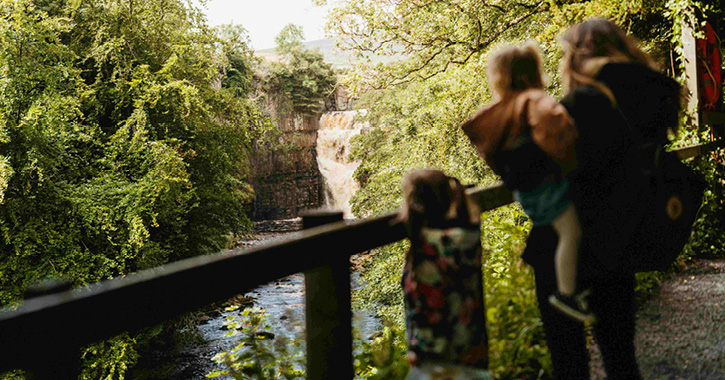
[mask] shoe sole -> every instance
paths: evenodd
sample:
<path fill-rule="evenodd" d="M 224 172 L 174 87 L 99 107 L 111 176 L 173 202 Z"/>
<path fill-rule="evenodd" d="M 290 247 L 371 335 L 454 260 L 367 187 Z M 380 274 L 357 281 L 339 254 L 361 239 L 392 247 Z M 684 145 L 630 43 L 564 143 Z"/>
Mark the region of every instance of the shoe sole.
<path fill-rule="evenodd" d="M 561 302 L 553 295 L 548 298 L 550 304 L 566 315 L 581 322 L 592 324 L 596 323 L 596 316 L 589 314 L 584 314 L 576 310 Z"/>

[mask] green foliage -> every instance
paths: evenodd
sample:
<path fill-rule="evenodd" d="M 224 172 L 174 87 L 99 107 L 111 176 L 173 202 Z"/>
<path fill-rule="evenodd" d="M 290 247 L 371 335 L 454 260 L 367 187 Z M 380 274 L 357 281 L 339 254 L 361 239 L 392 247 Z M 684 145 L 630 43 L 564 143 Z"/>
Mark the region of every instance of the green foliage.
<path fill-rule="evenodd" d="M 118 0 L 58 1 L 0 0 L 0 305 L 17 304 L 28 284 L 47 277 L 65 277 L 78 286 L 115 277 L 190 256 L 219 251 L 226 243 L 228 234 L 245 230 L 251 225 L 242 208 L 254 194 L 246 182 L 248 157 L 253 140 L 264 133 L 268 123 L 244 96 L 249 91 L 250 65 L 244 34 L 237 28 L 222 29 L 222 39 L 206 26 L 202 13 L 183 0 Z M 84 378 L 123 378 L 137 358 L 134 338 L 121 337 L 89 347 L 84 354 Z"/>
<path fill-rule="evenodd" d="M 725 220 L 725 206 L 723 202 L 725 174 L 725 154 L 720 149 L 712 153 L 690 160 L 689 165 L 705 178 L 709 185 L 704 194 L 703 205 L 693 227 L 693 232 L 689 241 L 678 259 L 678 264 L 682 265 L 696 257 L 721 257 L 725 247 L 725 236 L 722 225 Z M 680 37 L 684 25 L 687 24 L 694 29 L 695 36 L 701 36 L 702 14 L 711 17 L 722 17 L 721 3 L 713 1 L 674 0 L 667 2 L 667 10 L 664 15 L 672 22 L 673 26 L 671 41 L 677 53 L 676 58 L 679 72 L 684 76 L 684 59 L 682 51 L 682 41 Z M 681 128 L 671 143 L 671 147 L 679 147 L 701 143 L 709 141 L 712 132 L 711 127 L 703 124 L 693 125 L 694 118 L 690 115 L 684 114 L 682 124 L 687 128 Z"/>
<path fill-rule="evenodd" d="M 276 50 L 280 54 L 290 53 L 294 49 L 298 48 L 304 40 L 304 32 L 301 26 L 293 24 L 287 24 L 275 38 Z"/>
<path fill-rule="evenodd" d="M 683 50 L 683 42 L 682 37 L 683 27 L 688 28 L 693 28 L 696 36 L 701 36 L 700 25 L 697 14 L 710 14 L 721 7 L 720 2 L 710 1 L 682 0 L 671 0 L 667 2 L 664 16 L 671 22 L 672 26 L 670 37 L 670 42 L 676 53 L 675 58 L 677 62 L 677 70 L 684 78 L 685 70 L 685 60 Z M 687 124 L 690 128 L 695 127 L 689 123 Z"/>
<path fill-rule="evenodd" d="M 485 60 L 489 50 L 497 46 L 497 41 L 471 57 L 465 65 L 453 66 L 424 81 L 411 81 L 379 91 L 368 91 L 361 98 L 357 106 L 367 109 L 367 118 L 375 128 L 352 141 L 351 158 L 362 161 L 354 175 L 362 185 L 352 199 L 353 212 L 359 217 L 374 215 L 397 207 L 401 201 L 400 184 L 404 175 L 415 168 L 432 167 L 439 168 L 469 184 L 491 185 L 498 179 L 478 156 L 458 127 L 467 117 L 490 99 L 490 92 L 485 83 Z M 530 269 L 520 261 L 519 255 L 525 243 L 528 227 L 523 221 L 527 220 L 519 207 L 511 206 L 485 213 L 482 225 L 482 239 L 484 243 L 484 274 L 490 354 L 490 368 L 494 376 L 503 379 L 536 378 L 550 376 L 551 368 L 535 298 L 533 278 Z M 355 306 L 365 309 L 376 308 L 377 313 L 395 323 L 395 329 L 403 330 L 402 292 L 399 282 L 408 241 L 389 245 L 377 251 L 373 263 L 361 276 L 365 286 L 355 294 Z M 384 372 L 392 369 L 372 362 L 367 360 L 368 366 Z M 517 41 L 535 34 L 524 26 Z M 352 80 L 361 80 L 352 73 Z"/>
<path fill-rule="evenodd" d="M 252 90 L 253 66 L 257 61 L 250 47 L 250 41 L 246 30 L 240 25 L 230 24 L 227 24 L 216 27 L 216 31 L 221 43 L 222 51 L 228 62 L 228 65 L 220 86 L 231 90 L 236 97 L 243 98 L 247 96 Z"/>
<path fill-rule="evenodd" d="M 551 378 L 551 366 L 539 312 L 536 303 L 535 288 L 531 268 L 524 264 L 519 257 L 530 228 L 530 222 L 518 205 L 510 205 L 483 214 L 482 231 L 484 258 L 483 264 L 487 326 L 489 338 L 490 371 L 497 379 Z M 408 243 L 404 241 L 387 246 L 375 252 L 373 263 L 362 275 L 363 287 L 354 293 L 354 307 L 366 310 L 374 310 L 387 324 L 374 341 L 362 344 L 364 351 L 358 357 L 358 371 L 361 376 L 381 376 L 393 373 L 401 374 L 406 367 L 400 364 L 405 356 L 403 302 L 400 278 Z"/>
<path fill-rule="evenodd" d="M 138 354 L 136 350 L 135 340 L 125 333 L 114 338 L 98 343 L 92 345 L 85 349 L 81 357 L 84 364 L 78 380 L 95 380 L 99 379 L 116 380 L 121 380 L 125 378 L 128 371 L 138 361 Z"/>
<path fill-rule="evenodd" d="M 507 0 L 488 3 L 472 0 L 409 1 L 392 4 L 379 0 L 343 0 L 331 13 L 328 29 L 339 37 L 337 41 L 340 49 L 352 51 L 361 61 L 351 73 L 353 93 L 363 93 L 369 88 L 379 89 L 398 84 L 429 79 L 458 66 L 467 66 L 499 43 L 534 37 L 541 42 L 546 52 L 558 50 L 555 39 L 569 26 L 590 17 L 609 17 L 645 42 L 645 47 L 665 68 L 670 66 L 669 45 L 672 29 L 672 20 L 667 17 L 666 11 L 673 1 L 659 0 L 639 0 L 623 2 L 617 0 L 573 1 L 529 1 Z M 385 64 L 373 63 L 371 56 L 401 56 L 409 58 Z"/>
<path fill-rule="evenodd" d="M 635 274 L 635 299 L 637 303 L 641 303 L 649 299 L 656 294 L 655 291 L 659 288 L 660 282 L 664 276 L 664 272 L 654 271 L 652 272 L 643 272 Z"/>
<path fill-rule="evenodd" d="M 212 360 L 219 364 L 224 365 L 224 369 L 214 371 L 208 374 L 208 379 L 223 376 L 231 376 L 235 379 L 248 379 L 267 380 L 304 378 L 306 371 L 299 369 L 304 365 L 299 348 L 299 341 L 282 338 L 273 338 L 274 342 L 268 341 L 271 326 L 267 325 L 266 311 L 255 307 L 245 309 L 240 313 L 226 317 L 225 327 L 229 330 L 226 336 L 240 336 L 240 343 L 230 351 L 218 353 Z M 226 309 L 228 311 L 235 311 L 239 307 L 233 306 Z"/>
<path fill-rule="evenodd" d="M 551 376 L 551 366 L 540 316 L 537 306 L 533 272 L 519 257 L 525 245 L 531 223 L 518 205 L 510 205 L 482 214 L 482 236 L 484 252 L 484 280 L 487 314 L 487 325 L 489 336 L 490 371 L 496 379 L 529 379 L 546 378 Z"/>
<path fill-rule="evenodd" d="M 362 61 L 354 72 L 362 86 L 353 86 L 354 91 L 367 87 L 382 88 L 396 84 L 429 79 L 456 66 L 466 65 L 501 40 L 515 39 L 519 36 L 531 35 L 545 23 L 549 4 L 543 1 L 499 1 L 492 3 L 472 0 L 410 1 L 392 3 L 378 0 L 345 0 L 332 12 L 328 26 L 331 31 L 340 36 L 338 43 L 343 50 L 352 50 Z M 383 65 L 375 65 L 365 57 L 371 54 L 392 56 L 401 54 L 410 58 Z"/>
<path fill-rule="evenodd" d="M 217 57 L 214 39 L 192 10 L 179 3 L 145 2 L 132 9 L 134 2 L 88 2 L 67 5 L 53 15 L 38 10 L 28 1 L 2 1 L 0 64 L 3 92 L 0 99 L 0 157 L 2 201 L 0 208 L 3 253 L 0 303 L 17 301 L 26 284 L 49 275 L 70 277 L 77 285 L 97 281 L 192 255 L 216 251 L 223 246 L 227 233 L 244 229 L 249 223 L 241 208 L 252 194 L 244 182 L 246 153 L 252 138 L 259 134 L 260 115 L 245 100 L 233 97 L 228 91 L 215 91 L 208 85 L 217 74 Z M 152 17 L 163 9 L 164 19 Z M 197 44 L 181 44 L 193 39 Z"/>
<path fill-rule="evenodd" d="M 314 116 L 319 114 L 323 108 L 325 99 L 332 93 L 336 83 L 336 76 L 330 65 L 324 62 L 322 54 L 314 50 L 308 49 L 301 44 L 303 36 L 301 27 L 289 23 L 276 38 L 277 50 L 280 55 L 280 61 L 268 63 L 267 73 L 262 80 L 262 89 L 267 96 L 271 96 L 277 105 L 276 113 L 280 116 L 289 116 L 292 112 L 304 116 Z"/>
<path fill-rule="evenodd" d="M 371 54 L 390 56 L 404 54 L 409 59 L 386 64 L 361 63 L 346 75 L 345 84 L 362 96 L 356 107 L 367 109 L 366 118 L 375 128 L 353 140 L 351 158 L 362 162 L 354 175 L 361 185 L 351 203 L 356 217 L 366 217 L 394 209 L 401 203 L 400 184 L 403 176 L 413 169 L 427 167 L 439 168 L 469 184 L 488 185 L 497 180 L 471 148 L 457 126 L 491 98 L 484 77 L 487 54 L 500 44 L 534 38 L 540 41 L 547 71 L 553 81 L 548 90 L 560 95 L 557 68 L 561 53 L 556 38 L 572 24 L 593 16 L 610 17 L 642 41 L 642 47 L 672 75 L 681 72 L 673 65 L 670 56 L 678 52 L 672 41 L 679 40 L 679 32 L 673 28 L 682 12 L 694 12 L 692 0 L 678 2 L 658 0 L 623 2 L 613 0 L 528 2 L 506 1 L 489 4 L 471 1 L 413 1 L 393 4 L 380 0 L 345 0 L 333 12 L 328 27 L 341 36 L 339 46 L 357 53 L 362 60 Z M 551 367 L 535 297 L 533 277 L 530 268 L 521 262 L 519 255 L 525 243 L 530 222 L 516 205 L 485 213 L 482 224 L 482 238 L 485 250 L 484 274 L 491 356 L 490 369 L 498 379 L 550 378 Z M 397 329 L 403 329 L 402 295 L 399 283 L 407 243 L 401 242 L 374 251 L 374 258 L 361 277 L 366 285 L 355 294 L 355 307 L 372 309 L 394 322 Z M 696 224 L 695 233 L 685 252 L 722 251 L 721 233 L 716 224 L 722 225 L 721 191 L 712 189 L 707 192 L 706 214 Z M 637 293 L 643 297 L 657 287 L 661 273 L 638 274 Z M 706 130 L 684 128 L 675 145 L 701 142 Z M 721 169 L 697 163 L 712 183 L 722 184 L 721 176 L 711 177 Z M 395 365 L 367 361 L 369 367 L 389 369 Z"/>
<path fill-rule="evenodd" d="M 494 182 L 490 169 L 485 166 L 458 127 L 464 120 L 490 96 L 484 84 L 481 66 L 472 64 L 465 68 L 458 68 L 424 82 L 409 83 L 378 92 L 369 92 L 360 99 L 357 106 L 368 109 L 367 118 L 375 128 L 368 133 L 356 136 L 352 143 L 350 159 L 360 160 L 361 164 L 355 172 L 356 180 L 363 186 L 353 196 L 352 209 L 356 216 L 364 217 L 395 208 L 400 204 L 400 185 L 403 177 L 407 172 L 424 167 L 437 167 L 467 183 L 490 184 Z"/>
<path fill-rule="evenodd" d="M 410 365 L 407 358 L 407 348 L 404 335 L 405 331 L 396 324 L 384 320 L 382 331 L 369 341 L 365 340 L 355 340 L 360 343 L 359 352 L 355 357 L 355 366 L 356 378 L 371 380 L 401 380 L 406 379 L 410 370 Z"/>

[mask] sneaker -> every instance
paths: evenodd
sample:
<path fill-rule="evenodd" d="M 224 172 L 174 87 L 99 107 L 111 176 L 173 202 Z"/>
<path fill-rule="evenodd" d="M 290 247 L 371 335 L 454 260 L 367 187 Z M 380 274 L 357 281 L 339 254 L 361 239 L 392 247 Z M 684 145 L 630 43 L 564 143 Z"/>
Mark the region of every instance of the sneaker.
<path fill-rule="evenodd" d="M 557 292 L 549 297 L 549 303 L 564 314 L 579 321 L 592 324 L 596 323 L 596 318 L 594 314 L 589 311 L 588 307 L 587 298 L 590 293 L 589 289 L 572 296 L 567 296 Z"/>

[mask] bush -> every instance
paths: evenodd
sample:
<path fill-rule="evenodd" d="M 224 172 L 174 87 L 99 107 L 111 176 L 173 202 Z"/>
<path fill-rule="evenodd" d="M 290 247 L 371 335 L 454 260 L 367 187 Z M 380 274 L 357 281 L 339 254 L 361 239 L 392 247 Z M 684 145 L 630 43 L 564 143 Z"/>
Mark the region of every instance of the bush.
<path fill-rule="evenodd" d="M 244 96 L 247 86 L 241 49 L 221 40 L 204 23 L 201 12 L 182 0 L 155 0 L 136 2 L 117 0 L 62 1 L 0 0 L 0 143 L 0 305 L 17 305 L 28 284 L 49 277 L 64 277 L 77 286 L 116 277 L 191 256 L 216 252 L 225 246 L 229 234 L 248 229 L 252 226 L 243 209 L 254 194 L 246 179 L 251 141 L 263 133 L 268 123 Z M 135 338 L 123 337 L 92 345 L 85 352 L 84 376 L 90 378 L 122 378 L 136 361 Z M 225 83 L 218 89 L 212 85 L 221 80 Z M 235 77 L 223 81 L 225 73 Z"/>
<path fill-rule="evenodd" d="M 283 337 L 271 337 L 270 327 L 267 323 L 266 311 L 256 307 L 245 309 L 240 313 L 226 317 L 225 327 L 229 330 L 226 336 L 240 336 L 239 344 L 231 350 L 219 353 L 213 357 L 213 361 L 225 367 L 207 374 L 208 379 L 223 376 L 231 376 L 235 379 L 248 379 L 267 380 L 304 378 L 305 374 L 303 361 L 299 347 L 300 343 L 297 339 L 289 340 Z M 231 306 L 225 310 L 229 311 L 238 310 L 238 306 Z"/>

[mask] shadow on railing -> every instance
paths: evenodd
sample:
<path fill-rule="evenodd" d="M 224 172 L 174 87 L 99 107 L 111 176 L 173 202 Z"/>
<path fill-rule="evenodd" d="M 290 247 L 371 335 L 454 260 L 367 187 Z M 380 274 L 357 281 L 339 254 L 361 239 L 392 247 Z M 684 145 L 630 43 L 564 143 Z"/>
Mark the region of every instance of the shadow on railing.
<path fill-rule="evenodd" d="M 116 279 L 100 282 L 78 290 L 68 290 L 27 299 L 18 310 L 0 313 L 0 372 L 16 369 L 33 371 L 39 379 L 77 378 L 80 347 L 127 331 L 135 332 L 214 302 L 221 301 L 259 285 L 299 272 L 305 272 L 306 301 L 307 373 L 309 379 L 353 379 L 349 256 L 406 238 L 405 231 L 394 219 L 396 213 L 355 221 L 342 221 L 342 213 L 319 211 L 306 212 L 303 218 L 303 230 L 289 235 L 286 239 L 249 249 L 236 249 L 212 255 L 191 258 Z M 468 194 L 486 211 L 505 205 L 513 201 L 511 192 L 499 183 L 493 187 L 469 189 Z M 722 141 L 674 150 L 683 159 L 698 156 L 722 146 Z"/>

